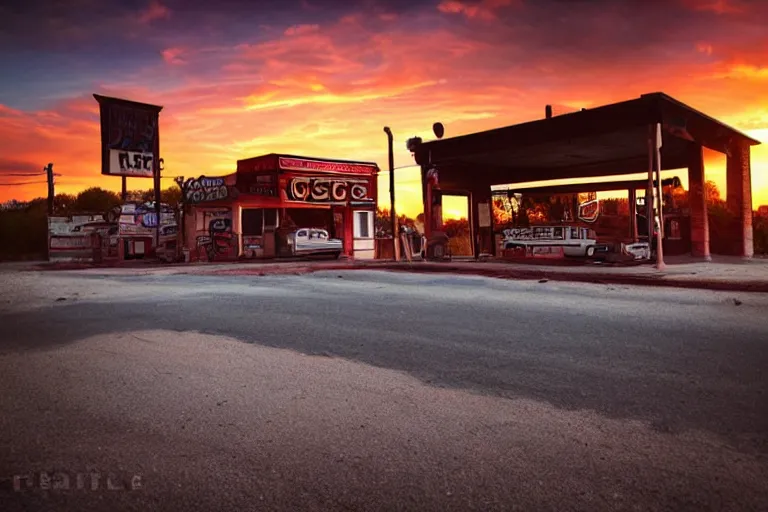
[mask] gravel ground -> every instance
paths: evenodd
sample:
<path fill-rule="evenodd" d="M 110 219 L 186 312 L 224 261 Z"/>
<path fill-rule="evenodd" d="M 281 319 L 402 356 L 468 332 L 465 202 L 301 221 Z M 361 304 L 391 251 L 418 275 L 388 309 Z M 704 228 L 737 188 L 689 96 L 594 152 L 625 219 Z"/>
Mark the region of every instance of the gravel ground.
<path fill-rule="evenodd" d="M 477 277 L 337 271 L 295 276 L 204 276 L 89 272 L 0 272 L 0 432 L 0 510 L 670 510 L 768 510 L 767 295 L 543 282 L 501 281 Z M 132 475 L 141 475 L 141 490 L 98 489 L 40 490 L 37 480 L 31 489 L 14 492 L 12 476 L 43 471 L 75 475 L 96 471 L 127 487 Z"/>

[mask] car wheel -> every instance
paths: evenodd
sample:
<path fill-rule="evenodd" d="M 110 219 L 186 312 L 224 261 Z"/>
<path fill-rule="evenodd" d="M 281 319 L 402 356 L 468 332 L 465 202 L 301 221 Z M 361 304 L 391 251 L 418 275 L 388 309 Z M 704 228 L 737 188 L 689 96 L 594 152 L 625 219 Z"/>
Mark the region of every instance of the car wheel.
<path fill-rule="evenodd" d="M 593 246 L 591 246 L 587 248 L 586 253 L 587 257 L 591 257 L 594 256 L 595 252 L 595 247 Z"/>

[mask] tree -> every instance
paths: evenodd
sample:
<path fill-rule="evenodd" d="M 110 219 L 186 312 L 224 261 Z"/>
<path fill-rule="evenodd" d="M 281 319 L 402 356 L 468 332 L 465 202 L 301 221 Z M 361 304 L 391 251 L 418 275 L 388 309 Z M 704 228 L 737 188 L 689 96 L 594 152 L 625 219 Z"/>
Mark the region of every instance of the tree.
<path fill-rule="evenodd" d="M 617 216 L 629 216 L 629 203 L 627 198 L 610 198 L 601 201 L 601 212 L 606 215 Z"/>
<path fill-rule="evenodd" d="M 135 190 L 127 191 L 126 196 L 126 201 L 133 202 L 147 202 L 154 201 L 154 192 L 151 188 L 147 190 Z"/>
<path fill-rule="evenodd" d="M 375 229 L 376 237 L 383 238 L 392 236 L 392 228 L 390 214 L 389 210 L 385 208 L 377 208 L 376 212 L 375 223 Z"/>
<path fill-rule="evenodd" d="M 463 218 L 459 219 L 449 219 L 443 222 L 443 230 L 449 238 L 460 237 L 469 235 L 469 224 L 467 219 Z"/>
<path fill-rule="evenodd" d="M 83 212 L 106 213 L 121 204 L 121 199 L 116 193 L 102 189 L 98 187 L 93 187 L 80 192 L 77 196 L 75 202 L 75 207 L 78 212 Z"/>
<path fill-rule="evenodd" d="M 172 186 L 161 191 L 161 202 L 165 203 L 173 207 L 177 206 L 181 200 L 182 196 L 182 192 L 180 187 L 176 186 Z"/>
<path fill-rule="evenodd" d="M 768 216 L 753 215 L 753 236 L 754 250 L 755 254 L 768 254 Z"/>
<path fill-rule="evenodd" d="M 706 200 L 708 204 L 715 204 L 721 202 L 721 197 L 720 192 L 715 181 L 707 180 L 705 184 L 705 194 Z"/>
<path fill-rule="evenodd" d="M 167 204 L 175 208 L 181 200 L 182 195 L 181 188 L 177 186 L 174 186 L 161 190 L 161 203 Z M 127 191 L 126 198 L 127 201 L 143 202 L 154 202 L 155 198 L 155 193 L 153 189 L 149 189 L 145 190 L 137 190 Z"/>
<path fill-rule="evenodd" d="M 75 211 L 76 203 L 76 196 L 69 194 L 56 194 L 54 198 L 54 214 L 58 216 L 69 216 Z"/>

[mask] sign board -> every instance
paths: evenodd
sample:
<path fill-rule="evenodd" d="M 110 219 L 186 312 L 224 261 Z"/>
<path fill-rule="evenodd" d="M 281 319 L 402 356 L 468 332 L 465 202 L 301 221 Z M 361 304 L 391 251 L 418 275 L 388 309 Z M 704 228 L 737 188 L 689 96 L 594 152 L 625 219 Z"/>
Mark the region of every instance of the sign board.
<path fill-rule="evenodd" d="M 93 94 L 100 108 L 102 164 L 102 174 L 106 175 L 151 178 L 158 163 L 159 145 L 159 113 L 163 107 Z"/>
<path fill-rule="evenodd" d="M 277 172 L 258 173 L 242 172 L 238 172 L 237 181 L 236 185 L 237 189 L 240 193 L 271 197 L 278 197 L 278 176 Z"/>
<path fill-rule="evenodd" d="M 487 202 L 478 203 L 478 226 L 482 228 L 491 226 L 491 221 L 489 204 Z"/>
<path fill-rule="evenodd" d="M 63 236 L 65 235 L 52 235 L 50 239 L 49 249 L 55 249 L 82 250 L 89 250 L 92 246 L 91 238 L 90 234 Z"/>
<path fill-rule="evenodd" d="M 122 207 L 120 216 L 118 220 L 119 232 L 119 236 L 132 236 L 153 237 L 158 226 L 158 220 L 154 204 L 152 203 L 139 204 L 133 203 L 126 203 Z M 160 226 L 162 228 L 175 224 L 175 215 L 173 209 L 166 204 L 161 204 Z"/>
<path fill-rule="evenodd" d="M 600 211 L 600 207 L 599 200 L 596 199 L 579 204 L 578 209 L 578 219 L 588 223 L 592 223 L 596 221 L 599 216 Z"/>
<path fill-rule="evenodd" d="M 294 201 L 321 203 L 345 203 L 350 201 L 357 202 L 374 202 L 369 193 L 369 180 L 359 179 L 336 179 L 324 177 L 295 177 L 288 182 L 287 193 L 288 199 Z"/>
<path fill-rule="evenodd" d="M 502 233 L 505 239 L 522 240 L 565 240 L 565 226 L 533 226 L 535 227 L 523 228 L 516 228 L 504 229 Z"/>
<path fill-rule="evenodd" d="M 135 152 L 116 149 L 109 149 L 109 172 L 103 174 L 117 175 L 131 177 L 153 177 L 154 163 L 154 153 L 149 153 Z"/>
<path fill-rule="evenodd" d="M 206 202 L 219 201 L 230 199 L 234 199 L 237 195 L 236 188 L 227 186 L 225 178 L 221 177 L 217 177 L 209 178 L 201 175 L 199 178 L 190 178 L 183 184 L 182 188 L 184 196 L 184 202 L 191 204 L 197 204 Z"/>
<path fill-rule="evenodd" d="M 378 172 L 378 167 L 374 164 L 339 162 L 314 160 L 288 157 L 279 157 L 279 167 L 281 170 L 304 171 L 331 173 L 368 175 L 374 174 Z"/>

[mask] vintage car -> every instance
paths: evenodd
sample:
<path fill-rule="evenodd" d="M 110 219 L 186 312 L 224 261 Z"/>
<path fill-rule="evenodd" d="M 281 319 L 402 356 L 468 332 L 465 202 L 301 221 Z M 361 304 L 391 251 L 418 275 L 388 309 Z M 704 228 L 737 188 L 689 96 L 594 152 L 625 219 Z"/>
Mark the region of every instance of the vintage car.
<path fill-rule="evenodd" d="M 340 256 L 343 250 L 343 244 L 341 240 L 330 238 L 328 231 L 323 229 L 311 228 L 301 228 L 288 235 L 287 242 L 291 250 L 291 254 L 296 256 L 315 255 L 327 255 L 336 257 Z"/>
<path fill-rule="evenodd" d="M 577 226 L 560 225 L 556 226 L 535 226 L 528 228 L 504 229 L 501 248 L 505 250 L 536 251 L 545 248 L 553 248 L 561 250 L 563 255 L 569 257 L 582 257 L 593 258 L 608 251 L 608 246 L 597 242 L 597 237 L 594 230 Z"/>
<path fill-rule="evenodd" d="M 629 244 L 622 244 L 622 253 L 631 256 L 636 260 L 644 260 L 652 258 L 652 252 L 650 244 L 647 242 L 636 242 Z"/>

